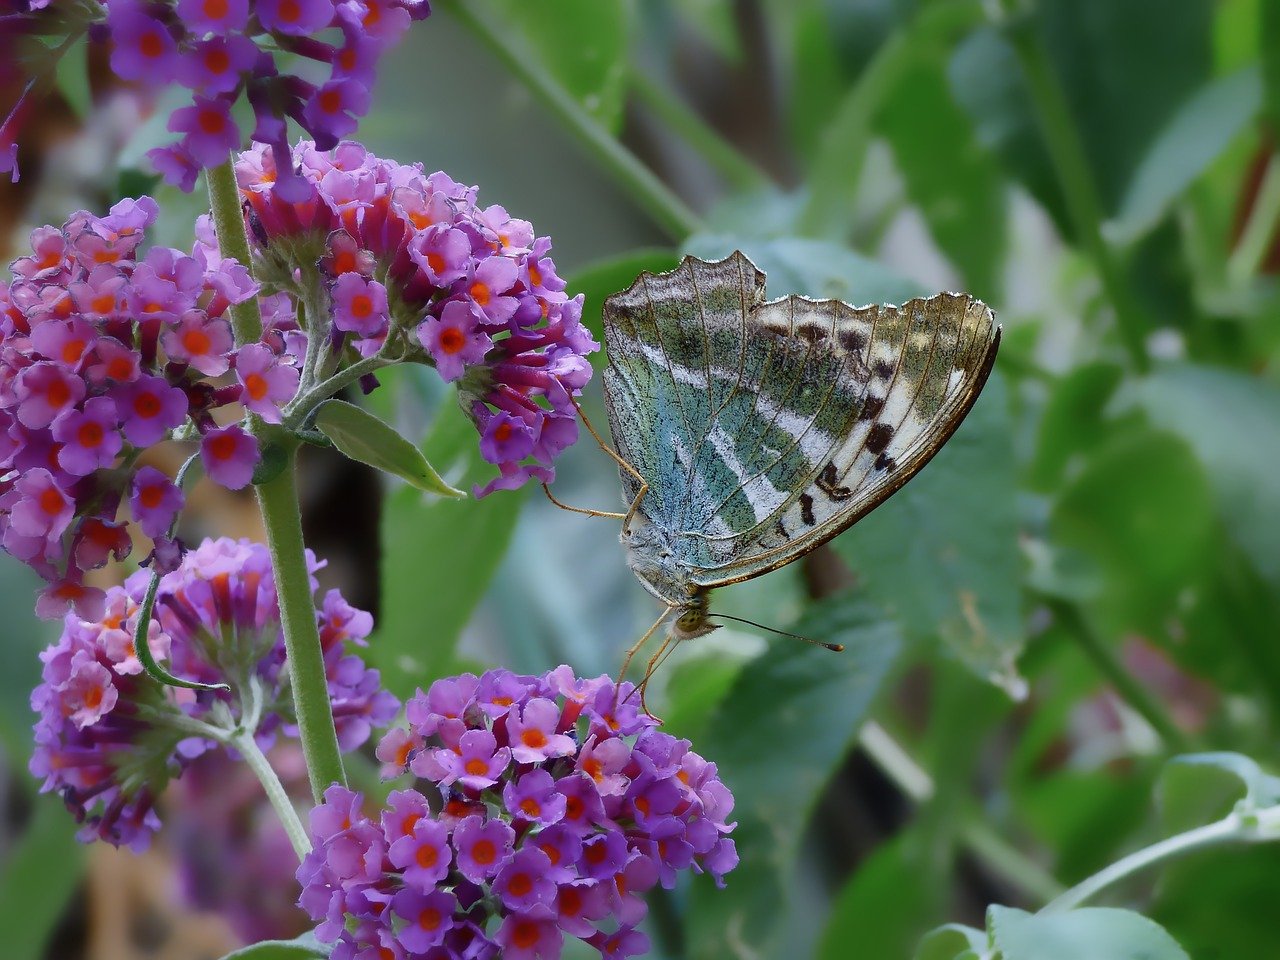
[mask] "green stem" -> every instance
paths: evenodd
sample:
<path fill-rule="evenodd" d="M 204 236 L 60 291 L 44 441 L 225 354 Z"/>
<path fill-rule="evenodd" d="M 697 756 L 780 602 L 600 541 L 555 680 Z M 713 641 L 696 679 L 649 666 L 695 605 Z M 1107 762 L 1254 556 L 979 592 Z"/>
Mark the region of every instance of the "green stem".
<path fill-rule="evenodd" d="M 1116 861 L 1054 899 L 1044 908 L 1043 912 L 1061 912 L 1075 908 L 1101 891 L 1127 877 L 1157 863 L 1182 857 L 1192 852 L 1208 847 L 1272 838 L 1260 835 L 1256 827 L 1239 814 L 1233 813 L 1226 818 L 1165 839 Z"/>
<path fill-rule="evenodd" d="M 1150 367 L 1145 342 L 1146 324 L 1119 262 L 1100 231 L 1103 218 L 1102 205 L 1080 134 L 1073 119 L 1068 101 L 1032 19 L 1006 24 L 1005 34 L 1015 51 L 1023 71 L 1036 116 L 1079 242 L 1093 261 L 1106 295 L 1114 309 L 1121 339 L 1136 370 L 1144 372 Z"/>
<path fill-rule="evenodd" d="M 206 171 L 206 179 L 215 229 L 221 254 L 225 258 L 233 258 L 252 272 L 252 260 L 241 207 L 241 202 L 232 157 L 228 157 L 225 162 Z M 244 301 L 230 307 L 231 321 L 237 345 L 254 342 L 261 338 L 262 326 L 260 307 L 257 297 L 250 297 Z"/>
<path fill-rule="evenodd" d="M 270 763 L 257 744 L 251 731 L 240 731 L 227 738 L 226 742 L 237 750 L 259 780 L 284 828 L 299 860 L 312 850 L 308 832 L 291 800 Z"/>
<path fill-rule="evenodd" d="M 1181 753 L 1193 750 L 1190 739 L 1174 722 L 1162 705 L 1123 666 L 1074 605 L 1053 598 L 1046 602 L 1054 616 L 1104 677 L 1112 684 L 1125 702 L 1144 718 L 1161 737 L 1170 750 Z"/>
<path fill-rule="evenodd" d="M 695 150 L 732 186 L 741 191 L 757 191 L 773 185 L 771 179 L 682 100 L 643 70 L 632 71 L 630 82 L 632 93 L 664 123 L 679 135 Z"/>
<path fill-rule="evenodd" d="M 1235 284 L 1246 284 L 1254 275 L 1266 256 L 1280 219 L 1280 154 L 1273 154 L 1266 168 L 1251 212 L 1239 241 L 1227 264 L 1227 277 Z"/>
<path fill-rule="evenodd" d="M 630 196 L 664 229 L 674 238 L 682 239 L 700 229 L 700 218 L 657 177 L 593 118 L 531 52 L 518 46 L 513 31 L 496 27 L 480 8 L 478 0 L 444 0 L 439 4 L 477 37 L 504 65 L 518 79 L 543 101 L 550 110 L 619 182 Z"/>
<path fill-rule="evenodd" d="M 297 441 L 286 437 L 278 441 L 284 445 L 285 467 L 275 477 L 256 487 L 260 511 L 265 525 L 279 601 L 296 716 L 314 798 L 319 803 L 326 788 L 335 782 L 345 785 L 345 775 L 334 724 L 305 551 L 295 477 Z"/>
<path fill-rule="evenodd" d="M 1001 877 L 1035 902 L 1047 902 L 1062 893 L 1063 886 L 1042 867 L 1006 841 L 983 821 L 972 815 L 967 815 L 957 831 L 961 845 L 996 875 Z M 883 727 L 873 721 L 867 721 L 859 732 L 859 744 L 871 759 L 907 797 L 918 804 L 926 803 L 934 797 L 936 789 L 933 779 Z"/>
<path fill-rule="evenodd" d="M 376 355 L 361 360 L 343 369 L 290 403 L 284 418 L 284 424 L 287 430 L 296 430 L 302 425 L 313 408 L 323 400 L 331 397 L 350 384 L 357 381 L 367 374 L 372 373 L 395 362 L 387 357 Z"/>

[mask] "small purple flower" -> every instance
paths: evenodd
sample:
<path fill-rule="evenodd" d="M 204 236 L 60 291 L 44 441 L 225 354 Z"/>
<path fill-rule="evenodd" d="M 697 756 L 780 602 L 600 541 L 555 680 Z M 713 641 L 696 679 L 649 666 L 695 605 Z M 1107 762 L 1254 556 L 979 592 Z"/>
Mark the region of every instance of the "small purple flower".
<path fill-rule="evenodd" d="M 217 35 L 228 35 L 244 29 L 248 21 L 249 9 L 249 0 L 178 0 L 177 11 L 182 22 L 197 33 L 211 33 Z"/>
<path fill-rule="evenodd" d="M 599 932 L 593 922 L 609 915 L 610 907 L 602 885 L 597 881 L 577 880 L 570 883 L 561 884 L 557 889 L 556 920 L 561 929 L 574 936 L 587 940 Z"/>
<path fill-rule="evenodd" d="M 179 78 L 183 84 L 206 95 L 229 94 L 236 91 L 243 79 L 243 75 L 253 67 L 259 53 L 257 46 L 246 37 L 234 34 L 213 37 L 195 43 L 180 65 Z M 229 12 L 235 4 L 228 2 L 223 5 Z M 199 0 L 201 5 L 211 7 L 207 0 Z M 239 147 L 237 142 L 231 149 Z"/>
<path fill-rule="evenodd" d="M 507 716 L 507 730 L 511 745 L 511 755 L 518 763 L 538 763 L 553 757 L 570 755 L 576 752 L 576 745 L 571 737 L 555 732 L 562 713 L 554 701 L 543 698 L 533 698 L 524 705 L 523 709 L 513 708 Z"/>
<path fill-rule="evenodd" d="M 266 29 L 286 35 L 297 36 L 308 36 L 328 26 L 333 18 L 334 6 L 332 0 L 259 0 L 255 5 L 255 12 Z"/>
<path fill-rule="evenodd" d="M 261 456 L 256 441 L 238 424 L 219 429 L 210 430 L 201 441 L 200 453 L 206 474 L 216 482 L 232 490 L 240 489 L 249 484 Z"/>
<path fill-rule="evenodd" d="M 440 317 L 430 316 L 418 327 L 418 338 L 433 358 L 440 374 L 448 383 L 461 377 L 467 365 L 481 362 L 492 343 L 488 335 L 478 327 L 477 320 L 470 305 L 462 301 L 452 301 L 445 305 Z"/>
<path fill-rule="evenodd" d="M 503 922 L 495 937 L 502 948 L 502 960 L 558 960 L 563 946 L 563 934 L 553 921 L 540 916 L 511 914 Z"/>
<path fill-rule="evenodd" d="M 58 463 L 67 473 L 77 476 L 86 476 L 98 469 L 112 465 L 124 442 L 119 434 L 115 403 L 109 397 L 95 397 L 85 402 L 82 410 L 66 412 L 52 423 L 52 435 L 62 446 L 58 453 Z"/>
<path fill-rule="evenodd" d="M 178 59 L 177 43 L 165 25 L 158 20 L 145 14 L 140 4 L 115 2 L 109 9 L 109 25 L 111 29 L 113 47 L 110 61 L 112 72 L 123 79 L 159 86 L 167 84 L 173 77 Z"/>
<path fill-rule="evenodd" d="M 168 432 L 184 422 L 188 412 L 188 399 L 183 391 L 159 377 L 145 376 L 132 382 L 127 391 L 123 392 L 119 413 L 122 419 L 124 435 L 131 444 L 142 447 L 151 446 L 160 441 Z"/>
<path fill-rule="evenodd" d="M 465 290 L 482 312 L 487 321 L 494 323 L 503 323 L 512 317 L 518 304 L 516 298 L 506 295 L 518 280 L 519 270 L 514 260 L 500 256 L 493 256 L 482 261 L 472 269 L 465 283 Z"/>
<path fill-rule="evenodd" d="M 522 460 L 533 452 L 535 445 L 535 433 L 533 428 L 522 419 L 510 415 L 504 412 L 489 415 L 481 436 L 481 453 L 486 461 L 498 464 Z"/>
<path fill-rule="evenodd" d="M 576 866 L 582 852 L 582 839 L 576 831 L 562 823 L 557 823 L 552 826 L 539 830 L 530 840 L 548 856 L 550 863 L 549 878 L 558 884 L 568 883 L 577 879 Z"/>
<path fill-rule="evenodd" d="M 629 850 L 626 838 L 620 831 L 607 831 L 588 838 L 584 841 L 579 867 L 584 876 L 593 879 L 606 879 L 611 878 L 621 871 L 627 862 L 629 854 Z"/>
<path fill-rule="evenodd" d="M 453 895 L 443 890 L 421 891 L 407 888 L 396 893 L 392 902 L 392 909 L 396 915 L 406 921 L 396 934 L 400 944 L 407 950 L 415 954 L 422 954 L 435 946 L 442 944 L 453 925 L 453 916 L 458 904 Z"/>
<path fill-rule="evenodd" d="M 14 391 L 18 404 L 16 412 L 17 419 L 25 426 L 31 429 L 39 429 L 47 426 L 58 416 L 78 404 L 85 395 L 86 389 L 83 380 L 50 361 L 39 361 L 24 369 L 17 375 Z"/>
<path fill-rule="evenodd" d="M 236 355 L 235 366 L 237 376 L 242 386 L 241 401 L 247 409 L 259 414 L 268 423 L 281 423 L 280 408 L 295 396 L 301 374 L 297 368 L 281 363 L 279 357 L 263 344 L 253 343 L 242 347 Z"/>
<path fill-rule="evenodd" d="M 437 224 L 418 233 L 409 247 L 409 253 L 433 285 L 444 288 L 465 276 L 472 249 L 470 241 L 462 231 L 443 224 Z"/>
<path fill-rule="evenodd" d="M 651 944 L 648 936 L 642 932 L 630 927 L 623 927 L 609 935 L 599 934 L 590 941 L 600 952 L 603 960 L 623 960 L 630 957 L 643 956 L 649 952 Z"/>
<path fill-rule="evenodd" d="M 173 113 L 168 123 L 168 129 L 172 132 L 185 134 L 180 143 L 201 166 L 214 167 L 240 145 L 240 132 L 230 113 L 228 101 L 196 95 L 191 106 L 180 108 Z"/>
<path fill-rule="evenodd" d="M 21 536 L 30 537 L 54 538 L 60 536 L 69 524 L 74 513 L 74 502 L 48 470 L 37 468 L 24 473 L 14 484 L 13 492 L 19 498 L 11 508 L 9 525 L 11 530 Z"/>
<path fill-rule="evenodd" d="M 563 818 L 566 804 L 565 797 L 554 790 L 555 783 L 548 771 L 537 769 L 524 774 L 517 780 L 508 781 L 503 788 L 503 800 L 507 809 L 516 819 L 548 826 Z"/>
<path fill-rule="evenodd" d="M 457 866 L 463 876 L 475 883 L 483 883 L 492 877 L 509 856 L 513 848 L 515 834 L 511 827 L 500 820 L 487 820 L 479 816 L 472 816 L 463 819 L 454 829 L 452 841 L 457 854 Z"/>
<path fill-rule="evenodd" d="M 151 466 L 143 466 L 135 476 L 130 497 L 130 506 L 133 516 L 146 535 L 154 539 L 165 535 L 185 501 L 181 490 L 162 472 Z"/>
<path fill-rule="evenodd" d="M 232 348 L 233 340 L 229 324 L 221 318 L 210 318 L 202 310 L 191 310 L 183 314 L 174 328 L 164 332 L 161 341 L 170 358 L 187 363 L 207 376 L 216 377 L 226 372 L 229 368 L 228 351 Z"/>
<path fill-rule="evenodd" d="M 428 891 L 447 876 L 451 864 L 452 852 L 448 842 L 449 829 L 439 821 L 427 818 L 420 818 L 409 835 L 404 836 L 392 843 L 388 851 L 388 857 L 391 863 L 402 870 L 405 883 L 424 892 Z"/>
<path fill-rule="evenodd" d="M 445 785 L 456 782 L 470 789 L 479 790 L 494 785 L 510 763 L 511 751 L 506 747 L 498 748 L 493 734 L 487 730 L 469 730 L 461 736 L 457 753 L 447 748 L 424 752 L 414 759 L 415 772 L 419 769 L 431 769 L 435 778 Z"/>
<path fill-rule="evenodd" d="M 365 277 L 353 270 L 339 275 L 332 292 L 334 307 L 334 325 L 336 329 L 356 333 L 363 337 L 374 337 L 385 332 L 389 319 L 386 288 L 380 283 Z"/>
<path fill-rule="evenodd" d="M 506 908 L 514 912 L 530 912 L 553 907 L 557 887 L 549 878 L 550 862 L 546 854 L 538 848 L 525 846 L 517 850 L 499 869 L 493 880 L 493 889 Z"/>

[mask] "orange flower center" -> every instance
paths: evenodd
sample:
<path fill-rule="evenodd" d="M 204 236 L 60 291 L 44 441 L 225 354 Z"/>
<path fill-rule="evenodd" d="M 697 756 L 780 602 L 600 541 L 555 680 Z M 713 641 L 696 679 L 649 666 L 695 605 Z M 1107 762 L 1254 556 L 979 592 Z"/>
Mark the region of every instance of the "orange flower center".
<path fill-rule="evenodd" d="M 47 392 L 47 399 L 50 405 L 57 407 L 65 405 L 70 399 L 70 389 L 63 380 L 55 380 L 49 386 Z"/>
<path fill-rule="evenodd" d="M 535 728 L 527 728 L 521 734 L 521 741 L 524 745 L 533 749 L 538 749 L 544 747 L 548 741 L 547 736 L 542 731 Z"/>
<path fill-rule="evenodd" d="M 40 494 L 39 501 L 39 506 L 46 514 L 55 515 L 59 513 L 64 507 L 65 501 L 60 492 L 52 487 L 48 487 Z"/>
<path fill-rule="evenodd" d="M 151 58 L 155 58 L 161 56 L 164 51 L 164 43 L 159 33 L 153 30 L 145 33 L 139 38 L 139 51 L 144 57 Z"/>
<path fill-rule="evenodd" d="M 159 507 L 162 501 L 165 490 L 160 484 L 153 484 L 142 489 L 140 493 L 139 499 L 143 507 L 147 509 L 155 509 Z"/>
<path fill-rule="evenodd" d="M 329 90 L 321 93 L 318 99 L 318 104 L 323 112 L 331 114 L 339 112 L 341 108 L 341 95 L 339 90 Z"/>
<path fill-rule="evenodd" d="M 537 944 L 539 937 L 539 930 L 536 924 L 527 920 L 519 920 L 515 925 L 511 936 L 512 944 L 521 949 L 529 949 Z"/>
<path fill-rule="evenodd" d="M 206 69 L 213 74 L 221 74 L 225 72 L 230 68 L 231 62 L 230 57 L 226 50 L 218 48 L 214 48 L 206 52 L 204 59 Z"/>
<path fill-rule="evenodd" d="M 420 867 L 429 868 L 435 866 L 439 858 L 438 850 L 433 846 L 429 844 L 425 844 L 418 849 L 416 856 L 416 860 Z"/>
<path fill-rule="evenodd" d="M 510 878 L 508 885 L 508 889 L 511 894 L 518 897 L 526 896 L 533 890 L 533 879 L 526 873 L 518 873 Z"/>
<path fill-rule="evenodd" d="M 267 395 L 268 389 L 268 383 L 265 377 L 257 373 L 251 373 L 246 377 L 244 382 L 245 388 L 250 398 L 255 401 L 261 400 Z"/>
<path fill-rule="evenodd" d="M 362 294 L 352 298 L 351 303 L 351 313 L 356 317 L 361 319 L 369 317 L 373 312 L 373 303 L 371 297 Z"/>
<path fill-rule="evenodd" d="M 496 861 L 498 852 L 495 844 L 490 840 L 482 838 L 473 845 L 471 855 L 473 860 L 482 865 L 490 865 Z"/>
<path fill-rule="evenodd" d="M 425 909 L 419 914 L 418 921 L 419 925 L 422 929 L 430 931 L 438 929 L 443 921 L 443 917 L 440 911 L 435 908 L 430 907 Z"/>
<path fill-rule="evenodd" d="M 488 766 L 487 762 L 479 758 L 472 758 L 465 762 L 464 768 L 469 775 L 481 775 L 486 774 L 488 770 Z"/>
<path fill-rule="evenodd" d="M 198 119 L 199 125 L 204 133 L 212 135 L 220 132 L 225 129 L 226 123 L 226 117 L 217 110 L 209 109 L 199 111 Z"/>
<path fill-rule="evenodd" d="M 208 19 L 215 20 L 221 19 L 227 16 L 229 7 L 228 0 L 205 0 L 203 7 L 204 14 Z"/>
<path fill-rule="evenodd" d="M 209 450 L 212 457 L 217 460 L 228 460 L 234 456 L 236 448 L 236 437 L 231 434 L 222 434 L 215 437 L 209 445 Z"/>
<path fill-rule="evenodd" d="M 72 364 L 79 360 L 83 354 L 88 342 L 82 339 L 73 339 L 66 342 L 62 349 L 62 358 L 65 363 Z"/>
<path fill-rule="evenodd" d="M 280 20 L 291 23 L 297 21 L 301 15 L 301 5 L 295 0 L 284 0 L 278 5 L 277 12 Z"/>
<path fill-rule="evenodd" d="M 211 347 L 211 337 L 202 329 L 195 328 L 186 331 L 182 337 L 182 346 L 190 355 L 200 355 L 208 353 Z"/>
<path fill-rule="evenodd" d="M 90 421 L 81 425 L 77 432 L 77 440 L 80 445 L 88 449 L 94 449 L 102 444 L 104 437 L 104 432 L 102 426 L 96 422 Z"/>
<path fill-rule="evenodd" d="M 474 281 L 470 288 L 470 293 L 474 300 L 482 307 L 489 304 L 491 297 L 491 291 L 487 285 L 479 281 Z"/>
<path fill-rule="evenodd" d="M 444 352 L 451 355 L 460 352 L 465 346 L 466 342 L 466 338 L 462 331 L 453 327 L 445 328 L 441 333 L 439 343 Z"/>
<path fill-rule="evenodd" d="M 152 393 L 140 393 L 134 398 L 133 405 L 135 413 L 140 417 L 148 419 L 157 416 L 161 410 L 161 405 L 158 397 Z"/>

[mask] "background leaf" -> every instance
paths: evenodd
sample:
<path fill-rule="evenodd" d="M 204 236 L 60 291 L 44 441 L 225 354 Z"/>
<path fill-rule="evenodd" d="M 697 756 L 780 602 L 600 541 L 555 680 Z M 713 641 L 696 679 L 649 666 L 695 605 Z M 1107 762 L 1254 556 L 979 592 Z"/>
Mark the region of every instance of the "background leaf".
<path fill-rule="evenodd" d="M 1085 908 L 1057 913 L 1029 914 L 1023 911 L 993 905 L 988 912 L 988 923 L 1003 960 L 1134 960 L 1191 960 L 1187 954 L 1169 934 L 1153 921 L 1131 911 L 1109 908 Z"/>
<path fill-rule="evenodd" d="M 0 874 L 0 931 L 4 931 L 4 954 L 14 960 L 40 960 L 66 905 L 82 878 L 86 848 L 75 839 L 75 825 L 65 809 L 49 797 L 42 797 L 36 806 L 31 820 L 16 847 L 7 852 Z"/>

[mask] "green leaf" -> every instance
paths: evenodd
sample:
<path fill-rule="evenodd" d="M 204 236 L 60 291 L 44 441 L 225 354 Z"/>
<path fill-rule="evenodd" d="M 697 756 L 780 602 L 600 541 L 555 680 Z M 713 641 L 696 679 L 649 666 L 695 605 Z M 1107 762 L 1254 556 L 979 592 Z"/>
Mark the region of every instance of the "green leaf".
<path fill-rule="evenodd" d="M 1130 242 L 1153 228 L 1173 202 L 1191 185 L 1254 120 L 1262 105 L 1262 84 L 1259 70 L 1254 66 L 1211 81 L 1186 102 L 1154 141 L 1135 172 L 1122 200 L 1116 218 L 1106 225 L 1107 236 L 1115 242 Z"/>
<path fill-rule="evenodd" d="M 1018 695 L 1023 687 L 1014 665 L 1022 643 L 1022 630 L 1015 465 L 1012 446 L 1012 424 L 1004 380 L 993 374 L 969 416 L 935 458 L 886 503 L 832 542 L 835 549 L 865 582 L 868 593 L 901 621 L 908 637 L 918 642 L 934 642 L 939 637 L 949 650 L 974 671 Z"/>
<path fill-rule="evenodd" d="M 1162 820 L 1168 830 L 1178 832 L 1221 818 L 1233 809 L 1251 810 L 1280 803 L 1280 778 L 1264 772 L 1253 758 L 1237 753 L 1212 752 L 1179 756 L 1172 759 L 1163 769 L 1158 789 Z"/>
<path fill-rule="evenodd" d="M 377 637 L 370 643 L 369 654 L 382 671 L 384 684 L 402 698 L 448 672 L 459 636 L 485 593 L 510 541 L 523 497 L 523 491 L 499 491 L 482 500 L 424 499 L 415 489 L 407 487 L 396 491 L 385 500 L 381 525 L 382 552 L 381 575 L 382 592 Z M 494 467 L 482 460 L 473 423 L 452 404 L 444 404 L 424 447 L 429 458 L 451 475 L 461 475 L 465 484 L 482 482 L 492 476 Z"/>
<path fill-rule="evenodd" d="M 1280 515 L 1280 483 L 1277 479 L 1277 466 L 1280 462 L 1280 387 L 1230 370 L 1186 364 L 1162 368 L 1136 386 L 1135 398 L 1152 423 L 1184 438 L 1202 464 L 1228 532 L 1272 585 L 1280 585 L 1280 523 L 1271 522 Z"/>
<path fill-rule="evenodd" d="M 900 303 L 922 292 L 918 285 L 881 264 L 855 253 L 844 246 L 824 241 L 790 237 L 763 239 L 731 234 L 699 234 L 687 239 L 683 252 L 708 260 L 720 259 L 739 249 L 767 275 L 767 292 L 770 297 L 800 294 L 816 298 L 835 298 L 858 305 L 873 303 Z"/>
<path fill-rule="evenodd" d="M 88 52 L 89 46 L 87 42 L 78 42 L 71 45 L 60 57 L 55 68 L 56 84 L 58 90 L 72 110 L 76 117 L 83 119 L 88 117 L 93 107 L 93 102 L 89 76 Z"/>
<path fill-rule="evenodd" d="M 0 878 L 0 930 L 4 930 L 4 955 L 12 960 L 39 960 L 46 955 L 46 945 L 83 873 L 85 847 L 75 839 L 75 824 L 62 806 L 51 797 L 41 797 L 36 803 L 31 820 L 14 847 L 6 851 Z"/>
<path fill-rule="evenodd" d="M 662 248 L 645 248 L 629 251 L 622 255 L 592 262 L 578 269 L 566 281 L 566 291 L 573 295 L 580 293 L 585 294 L 582 321 L 599 342 L 603 343 L 602 310 L 604 299 L 610 295 L 625 290 L 645 270 L 656 273 L 674 269 L 680 260 L 674 251 Z M 602 352 L 594 355 L 597 360 L 604 357 Z"/>
<path fill-rule="evenodd" d="M 1054 545 L 1093 561 L 1100 575 L 1094 582 L 1100 593 L 1097 598 L 1110 630 L 1145 628 L 1162 630 L 1181 590 L 1201 575 L 1211 555 L 1215 531 L 1211 492 L 1203 470 L 1183 441 L 1169 433 L 1137 425 L 1114 433 L 1063 492 L 1049 522 Z"/>
<path fill-rule="evenodd" d="M 315 426 L 347 457 L 403 479 L 419 490 L 450 497 L 465 497 L 465 493 L 445 483 L 420 450 L 383 421 L 363 408 L 341 400 L 331 399 L 321 404 L 315 415 Z"/>
<path fill-rule="evenodd" d="M 845 960 L 850 956 L 849 944 L 857 943 L 859 955 L 869 957 L 897 958 L 907 956 L 920 937 L 921 933 L 937 915 L 944 899 L 944 885 L 948 878 L 946 872 L 926 869 L 920 853 L 920 831 L 916 829 L 898 834 L 893 840 L 878 847 L 862 862 L 837 895 L 830 910 L 830 921 L 824 930 L 816 960 Z M 945 960 L 955 958 L 952 952 Z"/>
<path fill-rule="evenodd" d="M 953 923 L 941 926 L 927 933 L 921 941 L 914 956 L 914 960 L 985 960 L 989 955 L 989 942 L 986 932 L 967 926 Z"/>
<path fill-rule="evenodd" d="M 881 106 L 874 128 L 888 140 L 912 201 L 917 204 L 941 250 L 962 272 L 969 292 L 991 301 L 1001 292 L 1006 218 L 1006 188 L 1003 176 L 977 142 L 969 118 L 952 99 L 942 65 L 944 61 L 941 45 L 915 47 L 910 69 Z"/>
<path fill-rule="evenodd" d="M 1062 483 L 1071 460 L 1093 449 L 1106 437 L 1109 428 L 1104 422 L 1104 412 L 1122 379 L 1123 371 L 1118 364 L 1099 361 L 1079 366 L 1069 371 L 1054 384 L 1040 417 L 1040 426 L 1035 455 L 1029 468 L 1030 482 L 1033 487 L 1046 491 L 1057 489 Z"/>
<path fill-rule="evenodd" d="M 988 912 L 988 925 L 1003 960 L 1157 960 L 1190 960 L 1187 954 L 1165 930 L 1153 921 L 1133 911 L 1110 908 L 1086 908 L 1058 913 L 1031 914 L 1011 908 L 992 906 Z"/>
<path fill-rule="evenodd" d="M 626 80 L 626 50 L 631 18 L 630 4 L 621 0 L 601 3 L 596 0 L 555 0 L 533 5 L 521 0 L 492 0 L 490 5 L 505 28 L 522 33 L 533 53 L 541 59 L 543 65 L 590 114 L 608 130 L 615 132 L 620 128 Z"/>
<path fill-rule="evenodd" d="M 221 960 L 322 960 L 329 957 L 332 949 L 332 944 L 321 943 L 312 931 L 291 940 L 278 940 L 264 941 L 244 947 L 224 956 Z"/>
<path fill-rule="evenodd" d="M 785 911 L 780 905 L 793 885 L 791 875 L 805 824 L 825 784 L 842 761 L 875 696 L 903 647 L 899 630 L 870 605 L 843 600 L 818 604 L 795 628 L 803 634 L 846 644 L 844 654 L 777 643 L 741 672 L 732 690 L 709 720 L 698 750 L 717 763 L 721 778 L 738 797 L 736 841 L 741 863 L 727 878 L 728 890 L 718 892 L 711 883 L 695 884 L 688 916 L 689 958 L 753 957 L 760 943 L 776 933 Z"/>

